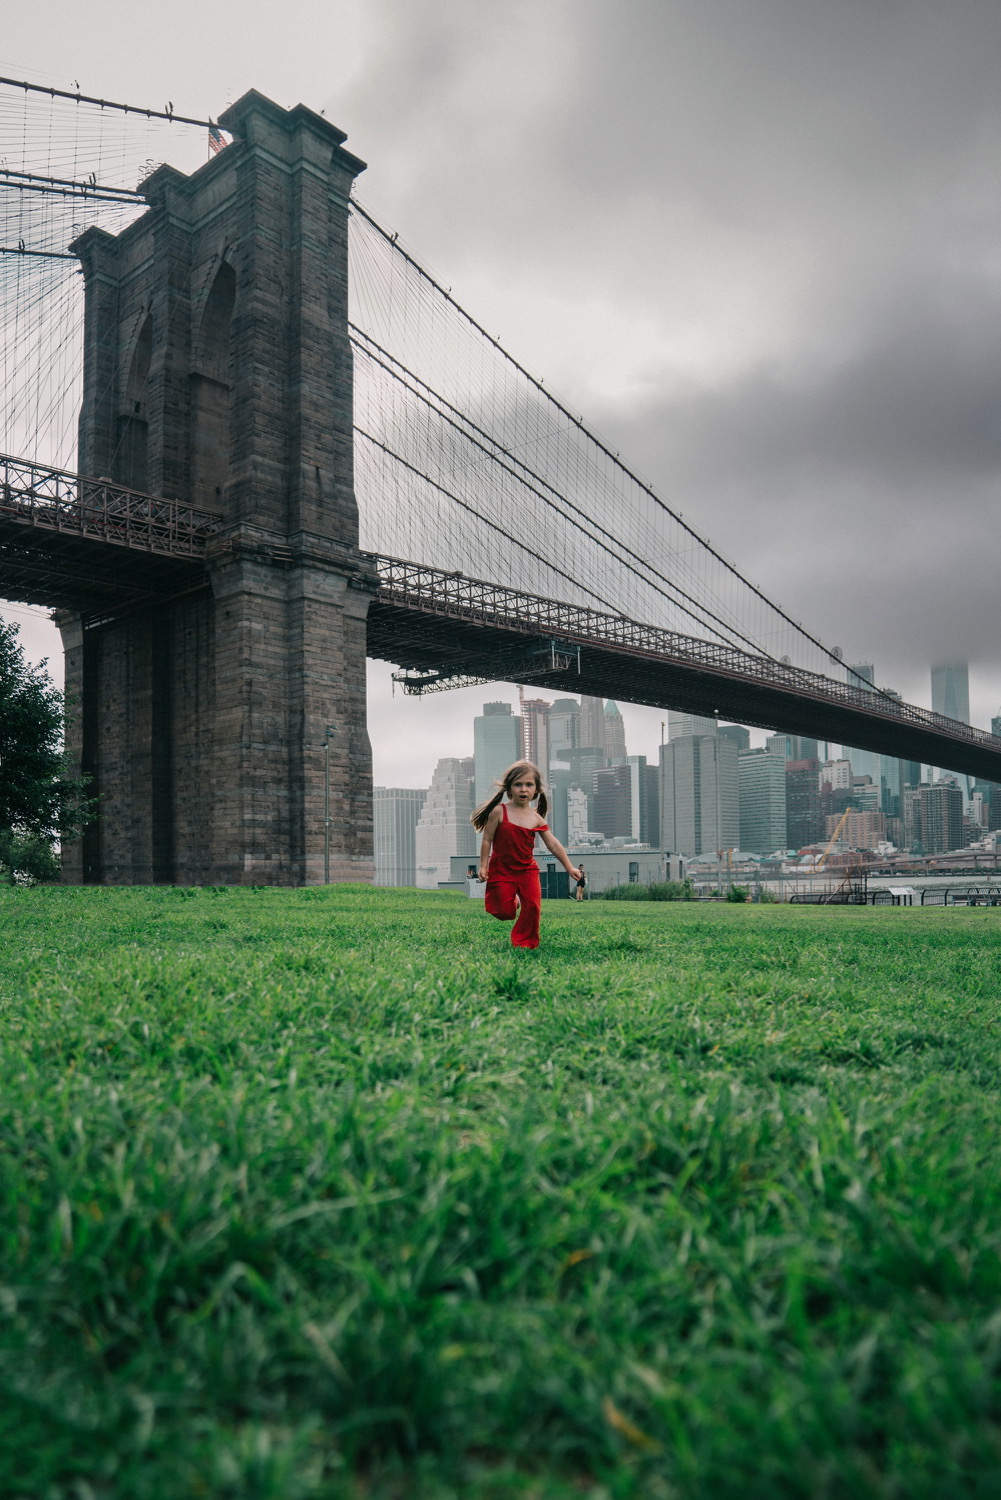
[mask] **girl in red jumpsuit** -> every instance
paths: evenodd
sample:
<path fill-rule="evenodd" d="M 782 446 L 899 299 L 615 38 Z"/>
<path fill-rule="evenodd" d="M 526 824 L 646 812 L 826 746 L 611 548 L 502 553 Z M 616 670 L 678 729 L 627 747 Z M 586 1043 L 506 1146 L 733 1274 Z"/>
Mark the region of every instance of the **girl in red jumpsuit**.
<path fill-rule="evenodd" d="M 550 833 L 544 820 L 549 805 L 538 768 L 528 761 L 518 761 L 505 772 L 496 794 L 475 810 L 470 821 L 483 834 L 480 857 L 479 879 L 486 882 L 485 911 L 503 921 L 517 917 L 510 937 L 514 947 L 538 948 L 541 895 L 539 872 L 533 855 L 537 833 L 575 881 L 580 872 L 572 865 L 562 844 Z"/>

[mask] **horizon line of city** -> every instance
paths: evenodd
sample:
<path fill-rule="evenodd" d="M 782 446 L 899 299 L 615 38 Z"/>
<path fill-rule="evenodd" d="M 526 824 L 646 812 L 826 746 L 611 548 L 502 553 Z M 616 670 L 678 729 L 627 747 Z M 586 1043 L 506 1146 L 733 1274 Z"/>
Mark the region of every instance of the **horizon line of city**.
<path fill-rule="evenodd" d="M 877 853 L 927 855 L 972 847 L 995 848 L 994 834 L 1001 828 L 1001 788 L 917 763 L 802 736 L 771 734 L 764 745 L 751 747 L 748 727 L 667 710 L 657 764 L 627 752 L 622 715 L 613 699 L 529 697 L 521 686 L 517 715 L 509 701 L 486 702 L 473 721 L 473 755 L 440 757 L 427 789 L 375 787 L 376 883 L 432 887 L 455 884 L 459 865 L 476 857 L 478 840 L 468 817 L 514 761 L 525 758 L 539 766 L 547 786 L 550 827 L 569 851 L 599 859 L 610 883 L 639 879 L 639 854 L 657 855 L 659 876 L 666 877 L 669 858 L 798 859 L 805 864 L 833 847 Z M 932 669 L 933 709 L 969 723 L 968 665 L 954 662 Z M 873 665 L 856 662 L 845 667 L 850 682 L 874 689 Z M 990 727 L 1001 734 L 1001 711 Z"/>

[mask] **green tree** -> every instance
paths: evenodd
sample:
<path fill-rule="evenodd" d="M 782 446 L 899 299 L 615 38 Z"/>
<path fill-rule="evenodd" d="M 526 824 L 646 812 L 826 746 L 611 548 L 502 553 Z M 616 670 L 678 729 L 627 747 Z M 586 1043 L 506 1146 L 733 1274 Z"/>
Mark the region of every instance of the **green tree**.
<path fill-rule="evenodd" d="M 53 879 L 57 873 L 54 842 L 76 837 L 94 814 L 95 801 L 86 795 L 86 779 L 68 776 L 63 749 L 64 698 L 49 678 L 44 662 L 34 667 L 26 661 L 16 627 L 0 621 L 0 877 L 9 881 L 20 875 L 35 879 Z"/>

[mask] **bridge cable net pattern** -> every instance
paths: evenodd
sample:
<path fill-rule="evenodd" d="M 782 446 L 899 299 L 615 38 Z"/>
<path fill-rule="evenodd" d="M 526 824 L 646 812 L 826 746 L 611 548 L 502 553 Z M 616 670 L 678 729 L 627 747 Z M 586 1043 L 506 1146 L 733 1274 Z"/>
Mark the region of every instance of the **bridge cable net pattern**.
<path fill-rule="evenodd" d="M 372 551 L 479 578 L 737 648 L 828 674 L 838 658 L 776 607 L 642 481 L 563 404 L 503 349 L 357 202 L 351 220 L 351 335 L 355 356 L 356 483 L 361 511 L 363 546 Z"/>
<path fill-rule="evenodd" d="M 137 190 L 143 179 L 167 157 L 182 170 L 192 170 L 206 157 L 206 130 L 191 122 L 147 116 L 136 108 L 55 93 L 0 78 L 0 450 L 66 470 L 76 467 L 77 420 L 82 388 L 83 287 L 78 265 L 67 246 L 92 224 L 116 235 L 148 207 Z"/>
<path fill-rule="evenodd" d="M 838 659 L 751 584 L 490 336 L 358 203 L 351 222 L 351 336 L 356 358 L 356 473 L 365 549 L 633 620 L 826 674 Z M 206 123 L 0 79 L 0 304 L 3 392 L 0 402 L 0 450 L 65 469 L 74 468 L 81 371 L 82 285 L 67 244 L 92 224 L 116 234 L 147 208 L 138 187 L 162 159 L 190 172 L 206 158 Z"/>

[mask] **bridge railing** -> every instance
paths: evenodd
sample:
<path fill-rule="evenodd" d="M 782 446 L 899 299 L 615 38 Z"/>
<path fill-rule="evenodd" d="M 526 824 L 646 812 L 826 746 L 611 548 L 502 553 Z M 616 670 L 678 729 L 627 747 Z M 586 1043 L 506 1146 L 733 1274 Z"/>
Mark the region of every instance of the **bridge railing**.
<path fill-rule="evenodd" d="M 102 478 L 94 479 L 0 454 L 0 518 L 9 518 L 40 529 L 174 557 L 202 557 L 206 541 L 223 525 L 220 517 L 178 500 L 151 496 Z"/>
<path fill-rule="evenodd" d="M 894 722 L 947 733 L 952 739 L 1001 753 L 1001 739 L 944 715 L 770 658 L 582 606 L 571 605 L 398 559 L 375 557 L 383 597 L 427 611 L 559 638 L 576 644 L 603 643 L 661 660 L 702 665 L 711 671 L 746 680 L 750 678 L 828 703 L 834 702 Z"/>

